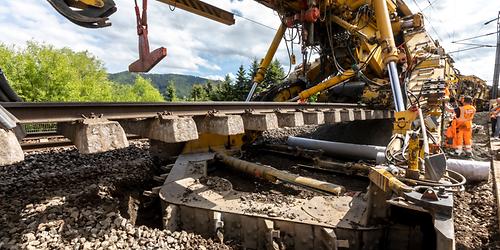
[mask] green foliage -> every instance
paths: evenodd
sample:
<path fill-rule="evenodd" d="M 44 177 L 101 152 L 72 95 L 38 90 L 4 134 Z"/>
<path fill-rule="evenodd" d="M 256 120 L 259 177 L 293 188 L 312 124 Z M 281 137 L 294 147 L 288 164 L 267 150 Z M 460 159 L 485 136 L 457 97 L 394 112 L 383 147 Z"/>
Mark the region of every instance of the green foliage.
<path fill-rule="evenodd" d="M 178 100 L 176 92 L 176 89 L 175 82 L 171 80 L 168 83 L 166 90 L 165 95 L 166 100 L 169 101 L 174 102 Z"/>
<path fill-rule="evenodd" d="M 88 52 L 76 52 L 67 48 L 59 49 L 49 45 L 32 42 L 28 42 L 25 48 L 21 49 L 0 44 L 0 66 L 8 77 L 14 90 L 26 101 L 52 101 L 56 102 L 75 101 L 129 101 L 152 102 L 185 100 L 202 101 L 243 101 L 251 88 L 253 78 L 258 70 L 259 66 L 257 59 L 252 60 L 246 71 L 244 65 L 240 65 L 233 80 L 228 74 L 223 81 L 213 81 L 203 78 L 192 76 L 172 74 L 139 74 L 124 72 L 108 75 L 102 62 Z M 274 60 L 267 70 L 264 80 L 257 88 L 257 92 L 264 91 L 272 86 L 281 82 L 285 74 L 278 60 Z"/>
<path fill-rule="evenodd" d="M 137 77 L 141 76 L 146 79 L 150 79 L 153 84 L 163 93 L 164 97 L 167 101 L 183 100 L 192 101 L 244 101 L 252 85 L 252 80 L 258 70 L 259 66 L 257 59 L 253 59 L 246 71 L 243 64 L 238 69 L 234 80 L 228 75 L 221 81 L 215 81 L 193 76 L 186 75 L 166 74 L 139 74 L 124 72 L 114 74 L 110 74 L 110 78 L 122 83 L 131 84 Z M 285 74 L 279 61 L 275 59 L 269 67 L 264 80 L 257 89 L 256 94 L 282 82 Z"/>
<path fill-rule="evenodd" d="M 87 52 L 76 52 L 67 48 L 57 49 L 52 46 L 29 41 L 24 49 L 19 49 L 0 44 L 0 66 L 8 77 L 13 88 L 23 100 L 36 102 L 45 101 L 61 102 L 70 101 L 163 101 L 162 97 L 149 81 L 139 78 L 130 86 L 117 84 L 110 81 L 101 61 Z"/>
<path fill-rule="evenodd" d="M 251 78 L 247 76 L 247 74 L 242 64 L 240 66 L 237 73 L 236 74 L 236 80 L 234 88 L 234 99 L 238 100 L 240 101 L 245 99 L 251 87 Z"/>
<path fill-rule="evenodd" d="M 135 82 L 133 86 L 132 85 L 132 90 L 136 97 L 136 101 L 141 101 L 160 102 L 165 101 L 163 97 L 160 93 L 153 85 L 150 81 L 143 78 L 139 76 L 140 77 L 137 77 Z"/>
<path fill-rule="evenodd" d="M 168 101 L 184 100 L 189 101 L 244 101 L 252 85 L 252 80 L 257 72 L 260 65 L 257 59 L 253 59 L 248 67 L 247 71 L 242 64 L 238 69 L 234 80 L 228 75 L 221 81 L 214 81 L 199 77 L 187 75 L 169 74 L 140 74 L 124 72 L 109 75 L 110 79 L 120 83 L 131 84 L 140 76 L 151 81 L 163 94 L 164 98 Z M 257 89 L 256 94 L 282 82 L 285 74 L 279 61 L 275 59 L 269 67 L 264 80 Z"/>
<path fill-rule="evenodd" d="M 244 86 L 245 85 L 248 83 L 248 80 L 245 69 L 244 68 L 241 64 L 236 75 L 236 85 L 240 86 Z"/>
<path fill-rule="evenodd" d="M 249 67 L 248 74 L 248 78 L 252 81 L 256 74 L 260 65 L 256 58 L 254 58 L 251 63 Z"/>
<path fill-rule="evenodd" d="M 166 95 L 168 86 L 170 81 L 174 82 L 176 86 L 176 94 L 179 99 L 185 99 L 189 97 L 191 92 L 191 89 L 194 84 L 201 84 L 203 85 L 212 80 L 204 78 L 195 76 L 188 75 L 170 74 L 139 74 L 126 71 L 118 73 L 110 74 L 109 73 L 109 77 L 112 81 L 127 84 L 133 84 L 137 76 L 139 75 L 146 79 L 150 80 L 153 84 L 160 92 L 164 94 L 165 99 L 169 99 Z"/>
<path fill-rule="evenodd" d="M 267 70 L 264 79 L 264 81 L 258 86 L 262 89 L 266 89 L 270 87 L 280 83 L 284 80 L 285 74 L 280 62 L 276 59 L 272 61 Z"/>
<path fill-rule="evenodd" d="M 209 100 L 209 96 L 206 90 L 203 85 L 197 84 L 196 84 L 192 87 L 190 96 L 192 101 L 207 101 Z"/>
<path fill-rule="evenodd" d="M 319 95 L 319 93 L 315 93 L 317 94 L 311 95 L 308 99 L 308 103 L 316 103 L 318 99 Z"/>

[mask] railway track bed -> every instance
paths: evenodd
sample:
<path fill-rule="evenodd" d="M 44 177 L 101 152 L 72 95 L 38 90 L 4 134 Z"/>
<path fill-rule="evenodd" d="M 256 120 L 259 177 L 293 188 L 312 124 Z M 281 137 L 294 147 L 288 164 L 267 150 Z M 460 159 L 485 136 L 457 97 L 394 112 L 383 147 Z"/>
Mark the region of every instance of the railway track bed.
<path fill-rule="evenodd" d="M 26 151 L 26 160 L 1 169 L 0 185 L 2 224 L 7 225 L 5 230 L 0 230 L 0 248 L 56 248 L 71 247 L 77 249 L 114 248 L 145 248 L 150 247 L 188 249 L 194 248 L 220 249 L 265 248 L 264 242 L 273 242 L 280 246 L 305 246 L 302 248 L 334 248 L 324 246 L 352 246 L 352 242 L 348 236 L 351 232 L 339 233 L 339 227 L 348 217 L 352 226 L 361 216 L 348 216 L 356 199 L 362 203 L 368 182 L 365 177 L 357 177 L 322 171 L 312 168 L 315 162 L 308 158 L 278 153 L 274 147 L 268 148 L 264 145 L 282 145 L 288 136 L 301 136 L 320 139 L 385 145 L 386 141 L 376 140 L 391 132 L 378 129 L 391 120 L 380 119 L 324 125 L 274 129 L 266 131 L 256 140 L 256 144 L 244 149 L 238 158 L 271 166 L 294 174 L 344 186 L 347 192 L 337 196 L 285 182 L 273 183 L 230 169 L 213 155 L 191 162 L 199 162 L 192 172 L 182 172 L 196 178 L 180 178 L 168 183 L 168 178 L 179 177 L 172 162 L 179 161 L 178 153 L 171 154 L 170 163 L 160 162 L 156 158 L 158 141 L 143 139 L 130 141 L 131 147 L 95 154 L 81 154 L 73 147 L 60 147 L 40 148 Z M 492 179 L 489 182 L 467 185 L 465 192 L 457 195 L 455 201 L 455 223 L 458 250 L 482 247 L 496 247 L 498 231 L 496 207 Z M 386 230 L 389 239 L 376 243 L 383 247 L 388 242 L 406 248 L 415 237 L 415 232 L 395 224 L 394 230 Z M 177 216 L 182 222 L 173 227 L 168 227 L 172 216 L 172 209 L 168 210 L 170 205 L 182 214 Z M 353 136 L 345 132 L 354 128 L 365 132 Z M 28 142 L 41 142 L 47 138 L 32 138 Z M 55 141 L 64 140 L 59 136 L 54 136 Z M 226 229 L 218 234 L 218 226 Z M 380 230 L 372 227 L 363 231 Z M 345 159 L 327 159 L 334 161 L 345 161 Z M 330 205 L 334 210 L 323 210 Z M 400 240 L 390 239 L 391 234 Z M 338 234 L 330 234 L 334 228 Z M 377 134 L 367 138 L 366 134 Z M 363 213 L 362 205 L 358 212 Z M 414 230 L 427 230 L 418 227 Z"/>

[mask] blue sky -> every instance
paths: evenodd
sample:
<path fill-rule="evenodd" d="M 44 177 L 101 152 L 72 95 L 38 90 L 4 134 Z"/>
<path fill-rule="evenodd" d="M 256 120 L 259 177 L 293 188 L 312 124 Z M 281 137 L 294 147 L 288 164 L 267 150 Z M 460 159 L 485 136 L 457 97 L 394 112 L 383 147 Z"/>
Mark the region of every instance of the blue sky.
<path fill-rule="evenodd" d="M 163 45 L 168 51 L 168 57 L 152 71 L 156 73 L 180 73 L 212 78 L 220 78 L 229 73 L 234 73 L 240 64 L 248 65 L 252 58 L 262 58 L 274 34 L 273 30 L 238 17 L 234 26 L 228 26 L 191 14 L 179 9 L 172 11 L 165 4 L 150 0 L 149 13 L 150 42 L 152 49 Z M 1 43 L 22 47 L 29 40 L 41 41 L 59 47 L 69 47 L 76 50 L 87 50 L 104 61 L 107 69 L 111 72 L 119 72 L 127 69 L 129 63 L 137 58 L 137 40 L 133 4 L 133 0 L 115 0 L 119 9 L 111 18 L 113 26 L 104 29 L 92 30 L 79 27 L 66 20 L 53 10 L 46 1 L 34 0 L 6 0 L 0 10 L 0 25 Z M 454 51 L 468 46 L 455 44 L 451 41 L 495 31 L 495 24 L 484 26 L 483 22 L 496 17 L 500 7 L 500 1 L 482 0 L 471 1 L 461 0 L 407 0 L 413 12 L 422 9 L 427 18 L 428 30 L 432 37 L 440 41 L 447 51 Z M 488 81 L 492 80 L 495 49 L 486 48 L 453 54 L 458 69 L 465 74 L 475 74 Z M 207 0 L 207 2 L 227 10 L 237 11 L 245 17 L 259 22 L 271 27 L 278 27 L 279 19 L 273 11 L 251 0 Z M 277 53 L 277 58 L 284 63 L 288 62 L 286 50 L 282 43 Z M 479 43 L 494 44 L 496 37 L 490 36 L 472 41 Z"/>

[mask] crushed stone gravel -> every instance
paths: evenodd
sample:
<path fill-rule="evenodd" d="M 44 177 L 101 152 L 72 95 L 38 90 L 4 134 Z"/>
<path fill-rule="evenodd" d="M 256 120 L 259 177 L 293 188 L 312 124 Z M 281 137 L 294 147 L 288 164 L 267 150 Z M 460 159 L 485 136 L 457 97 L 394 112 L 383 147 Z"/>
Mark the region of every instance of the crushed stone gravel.
<path fill-rule="evenodd" d="M 0 235 L 0 249 L 234 249 L 235 247 L 204 238 L 199 235 L 183 231 L 171 232 L 140 218 L 132 218 L 122 207 L 127 206 L 122 198 L 130 190 L 142 190 L 153 187 L 152 177 L 155 171 L 147 150 L 148 146 L 147 141 L 135 141 L 129 148 L 95 155 L 81 155 L 73 148 L 45 150 L 28 153 L 24 162 L 0 168 Z M 159 210 L 152 214 L 161 217 L 161 211 Z M 161 218 L 152 218 L 161 222 Z"/>
<path fill-rule="evenodd" d="M 454 200 L 454 214 L 456 245 L 457 249 L 500 249 L 499 233 L 498 228 L 496 200 L 493 189 L 493 180 L 491 174 L 490 179 L 484 182 L 467 184 L 464 191 L 456 193 Z M 489 146 L 488 121 L 489 117 L 487 112 L 478 112 L 475 117 L 474 121 L 475 127 L 473 131 L 473 147 L 474 155 L 482 160 L 490 160 Z"/>

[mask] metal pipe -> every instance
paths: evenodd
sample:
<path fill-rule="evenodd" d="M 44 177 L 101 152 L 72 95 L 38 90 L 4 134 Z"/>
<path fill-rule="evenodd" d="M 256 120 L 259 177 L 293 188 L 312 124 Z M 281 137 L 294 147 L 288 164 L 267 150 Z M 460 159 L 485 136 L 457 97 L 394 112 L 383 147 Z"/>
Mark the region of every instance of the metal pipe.
<path fill-rule="evenodd" d="M 322 160 L 318 159 L 314 159 L 314 163 L 318 170 L 324 170 L 333 172 L 347 174 L 349 175 L 368 176 L 370 168 L 368 165 L 366 165 L 355 163 L 344 163 Z"/>
<path fill-rule="evenodd" d="M 278 170 L 272 167 L 268 166 L 261 165 L 254 163 L 246 161 L 227 155 L 222 152 L 217 152 L 216 157 L 228 166 L 240 171 L 253 175 L 257 177 L 272 181 L 281 180 L 289 183 L 307 187 L 319 190 L 338 195 L 342 193 L 346 189 L 342 186 L 338 185 L 327 182 L 322 181 L 289 173 L 285 171 Z"/>
<path fill-rule="evenodd" d="M 256 74 L 253 79 L 253 84 L 251 89 L 245 101 L 249 102 L 253 96 L 253 95 L 258 84 L 262 82 L 264 79 L 265 74 L 274 56 L 283 37 L 287 27 L 284 23 L 282 23 L 277 31 L 269 48 L 266 54 L 266 55 L 262 61 Z"/>
<path fill-rule="evenodd" d="M 292 137 L 288 137 L 287 144 L 293 146 L 309 149 L 320 149 L 329 154 L 348 158 L 357 159 L 368 159 L 375 160 L 378 153 L 382 153 L 385 152 L 386 147 L 370 145 L 363 145 L 346 143 L 325 141 L 296 137 L 290 136 Z"/>
<path fill-rule="evenodd" d="M 328 154 L 355 159 L 377 160 L 377 164 L 381 165 L 385 163 L 385 151 L 386 147 L 345 143 L 325 141 L 296 137 L 289 137 L 287 143 L 291 146 L 300 147 L 304 149 L 312 149 L 316 150 L 320 149 Z M 465 176 L 469 180 L 476 181 L 487 180 L 489 176 L 490 163 L 486 162 L 466 160 L 450 159 L 446 159 L 447 168 L 457 172 Z"/>
<path fill-rule="evenodd" d="M 363 39 L 369 40 L 370 39 L 367 35 L 362 32 L 361 33 L 361 28 L 346 21 L 339 17 L 340 16 L 333 16 L 332 15 L 331 20 L 340 26 Z"/>
<path fill-rule="evenodd" d="M 254 93 L 258 84 L 257 82 L 253 82 L 252 86 L 249 92 L 248 96 L 247 96 L 245 101 L 248 102 L 250 101 L 253 96 Z"/>
<path fill-rule="evenodd" d="M 447 168 L 457 172 L 461 174 L 469 181 L 481 181 L 488 180 L 490 173 L 490 162 L 475 161 L 467 160 L 451 159 L 447 159 Z"/>
<path fill-rule="evenodd" d="M 388 70 L 391 86 L 394 102 L 395 106 L 395 110 L 398 112 L 406 110 L 399 80 L 398 72 L 396 67 L 396 63 L 392 61 L 388 63 Z"/>
<path fill-rule="evenodd" d="M 429 145 L 428 141 L 427 132 L 424 119 L 423 116 L 422 109 L 418 107 L 418 111 L 419 119 L 422 131 L 423 143 L 423 147 L 425 156 L 428 156 L 430 152 L 429 151 Z"/>

